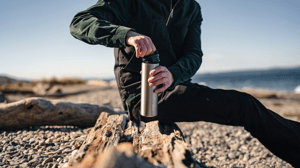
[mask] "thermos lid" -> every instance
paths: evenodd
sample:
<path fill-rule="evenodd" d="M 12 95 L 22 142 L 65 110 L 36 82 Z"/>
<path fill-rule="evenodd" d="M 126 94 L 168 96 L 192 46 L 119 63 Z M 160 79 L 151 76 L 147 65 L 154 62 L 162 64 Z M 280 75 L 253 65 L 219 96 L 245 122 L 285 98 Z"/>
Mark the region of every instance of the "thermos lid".
<path fill-rule="evenodd" d="M 154 54 L 142 57 L 142 62 L 145 63 L 152 63 L 150 64 L 159 63 L 160 62 L 159 55 L 157 51 L 155 51 Z"/>

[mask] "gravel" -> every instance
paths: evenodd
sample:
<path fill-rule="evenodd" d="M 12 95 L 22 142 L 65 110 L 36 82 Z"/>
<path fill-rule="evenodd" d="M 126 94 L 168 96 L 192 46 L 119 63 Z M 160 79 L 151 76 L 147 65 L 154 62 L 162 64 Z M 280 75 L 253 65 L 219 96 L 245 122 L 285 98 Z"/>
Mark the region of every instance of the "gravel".
<path fill-rule="evenodd" d="M 184 134 L 185 139 L 194 159 L 204 164 L 208 167 L 217 167 L 226 168 L 230 167 L 241 168 L 247 167 L 248 168 L 265 168 L 269 167 L 282 168 L 291 168 L 292 166 L 274 155 L 267 149 L 255 138 L 251 136 L 249 132 L 245 131 L 243 127 L 226 126 L 207 122 L 197 122 L 189 123 L 183 122 L 178 124 Z M 43 168 L 41 167 L 58 168 L 62 168 L 67 163 L 70 156 L 75 154 L 77 150 L 82 144 L 91 128 L 84 128 L 69 126 L 38 126 L 25 129 L 8 131 L 0 131 L 0 167 L 5 168 L 28 167 Z M 112 90 L 96 91 L 75 96 L 71 96 L 61 99 L 63 101 L 70 101 L 76 103 L 88 103 L 101 105 L 105 104 L 115 108 L 121 108 L 121 103 L 117 90 L 113 89 Z"/>

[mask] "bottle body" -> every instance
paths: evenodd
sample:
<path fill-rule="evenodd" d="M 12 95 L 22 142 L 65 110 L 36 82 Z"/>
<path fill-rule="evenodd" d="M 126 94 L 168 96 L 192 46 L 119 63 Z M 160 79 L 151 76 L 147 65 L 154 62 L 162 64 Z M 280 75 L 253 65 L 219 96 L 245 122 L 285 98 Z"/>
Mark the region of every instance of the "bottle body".
<path fill-rule="evenodd" d="M 156 88 L 157 87 L 150 87 L 149 84 L 148 80 L 150 76 L 149 73 L 151 70 L 159 66 L 159 64 L 157 63 L 147 63 L 143 62 L 142 65 L 142 72 L 141 91 L 141 115 L 147 117 L 152 117 L 157 116 L 157 108 L 158 98 L 157 93 L 153 93 Z"/>

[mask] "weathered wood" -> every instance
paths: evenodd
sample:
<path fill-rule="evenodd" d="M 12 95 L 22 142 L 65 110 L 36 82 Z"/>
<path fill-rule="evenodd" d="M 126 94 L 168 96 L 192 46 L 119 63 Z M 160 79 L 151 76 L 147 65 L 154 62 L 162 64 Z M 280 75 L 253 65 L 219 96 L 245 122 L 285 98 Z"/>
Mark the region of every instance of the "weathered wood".
<path fill-rule="evenodd" d="M 162 124 L 157 121 L 146 123 L 145 129 L 140 134 L 136 125 L 136 124 L 129 120 L 126 115 L 110 115 L 107 113 L 102 113 L 98 119 L 96 124 L 90 132 L 85 141 L 78 151 L 70 159 L 68 166 L 70 168 L 114 167 L 166 167 L 170 168 L 197 167 L 202 167 L 191 156 L 191 154 L 188 150 L 185 142 L 179 127 L 175 124 L 170 125 Z M 126 142 L 132 143 L 132 145 L 126 144 Z M 152 165 L 147 165 L 149 161 Z M 137 155 L 132 153 L 139 153 Z M 123 148 L 129 148 L 126 150 Z M 145 159 L 140 158 L 141 156 Z"/>
<path fill-rule="evenodd" d="M 63 102 L 55 100 L 49 100 L 38 98 L 29 98 L 17 102 L 6 104 L 0 104 L 0 129 L 4 130 L 11 129 L 18 129 L 33 126 L 58 125 L 69 125 L 85 127 L 90 127 L 94 126 L 101 112 L 107 112 L 110 114 L 118 114 L 123 112 L 116 112 L 113 108 L 107 107 L 99 107 L 98 105 L 84 104 L 76 104 L 68 102 Z"/>

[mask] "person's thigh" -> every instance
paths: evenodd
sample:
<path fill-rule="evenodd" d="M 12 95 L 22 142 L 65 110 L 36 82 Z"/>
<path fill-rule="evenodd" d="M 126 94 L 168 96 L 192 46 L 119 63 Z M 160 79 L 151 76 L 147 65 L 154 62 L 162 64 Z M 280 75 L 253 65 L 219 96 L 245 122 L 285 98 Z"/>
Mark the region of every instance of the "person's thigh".
<path fill-rule="evenodd" d="M 168 91 L 161 95 L 161 98 L 158 105 L 158 110 L 159 114 L 162 118 L 166 118 L 174 122 L 191 121 L 206 121 L 213 122 L 221 124 L 237 125 L 239 118 L 244 114 L 239 114 L 238 112 L 241 107 L 244 98 L 242 97 L 247 97 L 247 94 L 232 90 L 212 89 L 208 87 L 196 84 L 191 83 L 186 85 L 179 85 L 173 90 L 168 92 Z"/>

